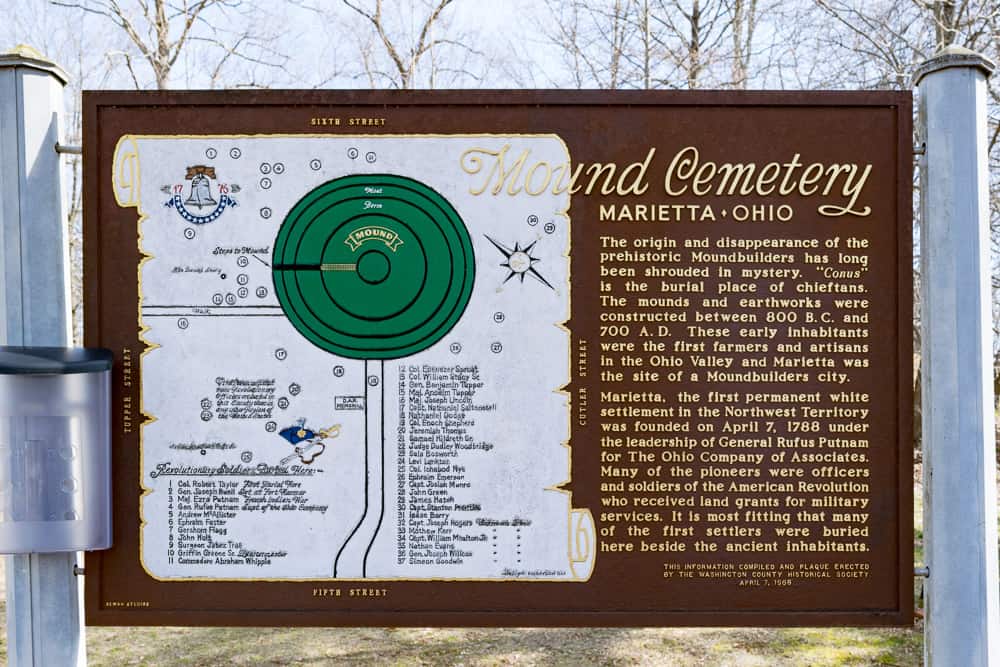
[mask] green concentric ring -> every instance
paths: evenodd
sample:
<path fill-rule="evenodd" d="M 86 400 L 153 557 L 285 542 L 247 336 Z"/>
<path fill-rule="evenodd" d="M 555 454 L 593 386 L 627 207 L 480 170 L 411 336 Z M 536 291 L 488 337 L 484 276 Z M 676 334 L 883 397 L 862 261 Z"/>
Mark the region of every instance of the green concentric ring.
<path fill-rule="evenodd" d="M 475 274 L 475 263 L 471 240 L 461 217 L 443 196 L 419 181 L 398 175 L 378 174 L 341 177 L 319 186 L 300 199 L 284 219 L 274 243 L 272 273 L 277 299 L 290 322 L 303 336 L 322 349 L 344 357 L 362 359 L 393 359 L 415 354 L 438 342 L 458 321 L 470 300 Z"/>

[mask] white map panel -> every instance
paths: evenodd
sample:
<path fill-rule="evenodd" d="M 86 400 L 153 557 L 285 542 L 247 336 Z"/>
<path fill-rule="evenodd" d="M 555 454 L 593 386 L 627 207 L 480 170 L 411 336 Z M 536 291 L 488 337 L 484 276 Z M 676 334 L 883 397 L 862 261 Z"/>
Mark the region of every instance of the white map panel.
<path fill-rule="evenodd" d="M 148 573 L 159 579 L 380 579 L 587 580 L 594 564 L 593 521 L 586 510 L 573 510 L 571 495 L 560 487 L 570 476 L 569 405 L 561 389 L 570 380 L 570 339 L 562 324 L 569 319 L 569 195 L 547 192 L 531 198 L 472 194 L 460 161 L 470 147 L 521 154 L 556 165 L 570 161 L 564 143 L 556 136 L 126 136 L 118 144 L 114 187 L 120 204 L 138 207 L 141 250 L 149 257 L 140 265 L 138 324 L 150 349 L 141 358 L 142 410 L 148 419 L 141 432 L 143 486 L 141 558 Z M 441 195 L 461 217 L 474 253 L 474 283 L 460 319 L 431 347 L 398 359 L 349 358 L 314 345 L 292 322 L 276 295 L 275 276 L 277 270 L 274 253 L 279 230 L 298 201 L 327 182 L 358 174 L 404 176 Z M 376 247 L 392 262 L 396 257 L 388 241 L 366 240 L 358 252 Z M 359 263 L 311 270 L 360 272 Z"/>

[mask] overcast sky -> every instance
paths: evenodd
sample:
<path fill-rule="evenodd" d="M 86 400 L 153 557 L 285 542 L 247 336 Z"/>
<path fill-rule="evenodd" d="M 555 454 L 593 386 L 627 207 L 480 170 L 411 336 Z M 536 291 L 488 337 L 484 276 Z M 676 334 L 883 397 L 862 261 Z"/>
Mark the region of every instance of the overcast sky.
<path fill-rule="evenodd" d="M 131 52 L 137 79 L 144 88 L 150 85 L 153 75 L 121 31 L 105 17 L 53 5 L 47 0 L 0 0 L 0 51 L 23 43 L 34 47 L 63 66 L 71 75 L 82 77 L 86 87 L 131 88 L 135 87 L 125 67 L 124 53 Z M 367 87 L 368 79 L 356 77 L 358 56 L 354 33 L 364 22 L 335 0 L 307 0 L 303 3 L 291 3 L 280 0 L 245 0 L 245 6 L 259 8 L 256 28 L 275 34 L 270 46 L 290 58 L 288 72 L 270 71 L 263 67 L 241 78 L 260 85 L 290 87 Z M 512 85 L 500 66 L 501 58 L 509 70 L 511 60 L 527 57 L 539 71 L 557 63 L 551 47 L 543 42 L 540 24 L 547 11 L 540 0 L 462 0 L 446 10 L 454 32 L 468 37 L 468 47 L 488 54 L 494 62 L 481 85 L 496 86 Z M 207 57 L 196 49 L 186 49 L 171 75 L 171 86 L 177 88 L 209 86 Z M 418 32 L 426 10 L 417 2 L 417 11 L 410 18 L 412 34 Z M 126 7 L 136 4 L 127 0 L 121 4 Z M 218 22 L 217 13 L 208 18 Z M 228 79 L 220 85 L 234 85 Z M 330 76 L 334 69 L 342 74 Z M 131 9 L 138 16 L 138 6 Z"/>

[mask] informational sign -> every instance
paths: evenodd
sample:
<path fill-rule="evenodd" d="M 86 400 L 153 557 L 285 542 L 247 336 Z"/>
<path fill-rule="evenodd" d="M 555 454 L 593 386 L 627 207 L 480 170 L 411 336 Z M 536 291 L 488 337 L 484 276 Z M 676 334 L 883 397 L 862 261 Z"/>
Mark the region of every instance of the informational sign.
<path fill-rule="evenodd" d="M 909 93 L 730 94 L 511 92 L 394 93 L 259 92 L 85 94 L 85 343 L 116 350 L 113 475 L 115 546 L 87 556 L 87 618 L 91 624 L 518 625 L 906 624 L 912 621 L 910 102 Z"/>

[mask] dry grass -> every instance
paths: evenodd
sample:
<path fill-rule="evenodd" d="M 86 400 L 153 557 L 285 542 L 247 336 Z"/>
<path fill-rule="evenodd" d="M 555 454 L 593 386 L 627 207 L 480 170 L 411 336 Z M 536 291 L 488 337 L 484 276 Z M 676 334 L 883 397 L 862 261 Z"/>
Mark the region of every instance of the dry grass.
<path fill-rule="evenodd" d="M 921 660 L 921 628 L 909 629 L 627 629 L 315 629 L 127 628 L 92 628 L 87 631 L 90 665 L 153 665 L 186 666 L 245 665 L 465 665 L 474 666 L 525 665 L 683 665 L 798 666 L 807 665 L 919 665 Z"/>
<path fill-rule="evenodd" d="M 212 667 L 227 665 L 269 666 L 274 665 L 457 665 L 478 666 L 535 665 L 577 667 L 585 665 L 771 666 L 920 665 L 922 646 L 922 625 L 913 628 L 891 629 L 771 629 L 751 628 L 729 629 L 405 629 L 167 628 L 87 628 L 89 665 L 121 667 L 129 666 Z M 6 659 L 5 635 L 0 640 L 0 654 Z M 0 623 L 6 624 L 5 608 L 0 611 Z"/>
<path fill-rule="evenodd" d="M 306 665 L 312 666 L 331 665 L 456 665 L 483 667 L 518 665 L 564 666 L 607 665 L 777 667 L 871 665 L 921 665 L 923 624 L 919 621 L 913 628 L 865 629 L 846 628 L 630 629 L 589 628 L 579 629 L 403 629 L 381 628 L 342 629 L 232 628 L 87 628 L 88 664 L 111 667 L 144 666 L 191 667 Z M 917 487 L 916 527 L 917 561 L 921 559 L 922 544 L 920 491 Z M 0 657 L 6 659 L 6 633 L 0 639 Z M 0 599 L 5 599 L 3 575 L 0 567 Z M 6 626 L 6 606 L 0 607 L 0 623 Z"/>

